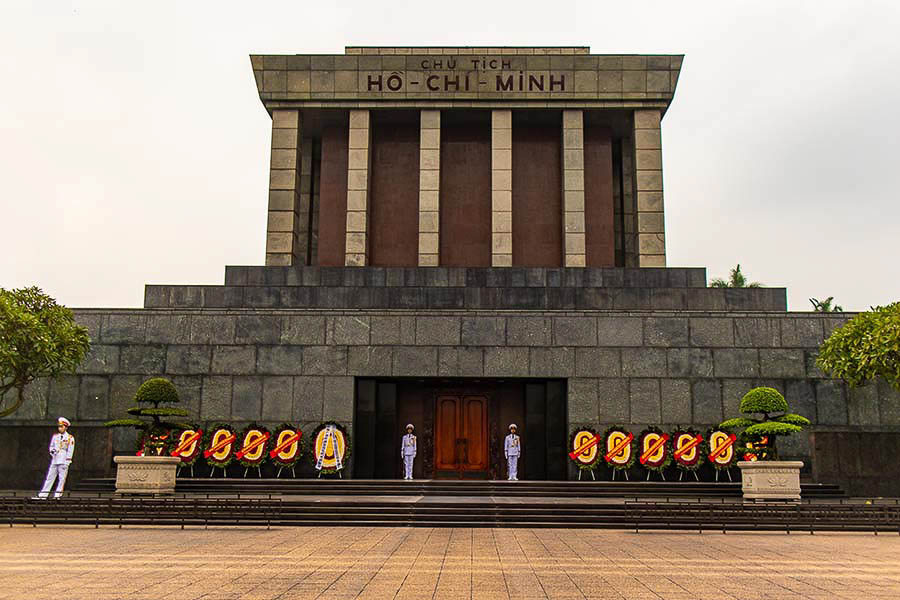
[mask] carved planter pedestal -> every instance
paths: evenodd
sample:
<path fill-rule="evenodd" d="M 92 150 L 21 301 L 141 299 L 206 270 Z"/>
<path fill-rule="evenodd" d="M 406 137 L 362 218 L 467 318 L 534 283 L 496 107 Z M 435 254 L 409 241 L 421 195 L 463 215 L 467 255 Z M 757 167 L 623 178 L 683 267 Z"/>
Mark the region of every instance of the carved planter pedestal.
<path fill-rule="evenodd" d="M 788 500 L 799 501 L 801 496 L 799 473 L 803 465 L 803 461 L 739 461 L 737 464 L 741 471 L 743 499 L 748 500 Z"/>
<path fill-rule="evenodd" d="M 141 494 L 174 494 L 175 488 L 177 467 L 181 461 L 179 457 L 163 456 L 115 456 L 113 461 L 117 464 L 116 493 Z"/>

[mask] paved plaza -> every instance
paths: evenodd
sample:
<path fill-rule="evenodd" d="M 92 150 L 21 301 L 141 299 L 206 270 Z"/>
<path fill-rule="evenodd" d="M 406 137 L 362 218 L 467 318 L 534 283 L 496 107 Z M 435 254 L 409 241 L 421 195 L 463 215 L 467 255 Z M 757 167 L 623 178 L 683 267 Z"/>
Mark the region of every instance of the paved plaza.
<path fill-rule="evenodd" d="M 622 531 L 571 529 L 316 528 L 251 529 L 247 528 L 188 529 L 156 528 L 18 527 L 0 530 L 0 599 L 190 599 L 435 598 L 503 598 L 754 599 L 900 598 L 900 535 L 818 533 L 814 535 L 759 534 L 635 533 Z"/>

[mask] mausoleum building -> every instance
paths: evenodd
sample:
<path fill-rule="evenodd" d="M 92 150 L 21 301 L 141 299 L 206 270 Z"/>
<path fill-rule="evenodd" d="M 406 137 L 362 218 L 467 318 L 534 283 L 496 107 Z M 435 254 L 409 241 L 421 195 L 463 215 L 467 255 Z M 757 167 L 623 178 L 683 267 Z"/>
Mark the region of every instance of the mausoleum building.
<path fill-rule="evenodd" d="M 345 424 L 354 448 L 345 477 L 400 478 L 398 444 L 407 423 L 415 424 L 419 442 L 415 478 L 503 478 L 503 438 L 510 422 L 518 423 L 524 449 L 518 471 L 522 479 L 570 479 L 577 476 L 567 459 L 568 435 L 576 427 L 622 424 L 636 432 L 649 425 L 708 427 L 736 415 L 741 396 L 757 384 L 776 387 L 786 395 L 793 410 L 812 420 L 811 434 L 785 439 L 781 456 L 805 460 L 809 479 L 840 483 L 853 493 L 897 492 L 895 483 L 843 457 L 841 448 L 865 444 L 886 456 L 900 450 L 900 398 L 884 385 L 850 390 L 815 367 L 817 346 L 846 316 L 787 312 L 784 288 L 708 289 L 705 268 L 667 266 L 661 132 L 683 63 L 681 55 L 595 55 L 585 47 L 348 47 L 342 55 L 250 56 L 260 98 L 272 121 L 268 196 L 260 189 L 259 208 L 268 212 L 264 266 L 226 266 L 224 286 L 147 285 L 143 309 L 78 309 L 76 318 L 90 329 L 93 348 L 77 374 L 35 383 L 15 420 L 0 422 L 0 475 L 26 488 L 41 479 L 44 463 L 32 459 L 58 413 L 70 417 L 78 442 L 73 478 L 110 474 L 113 453 L 132 451 L 133 438 L 102 428 L 101 422 L 121 415 L 141 381 L 156 375 L 172 379 L 198 421 L 275 426 L 288 420 L 308 433 L 326 419 Z"/>

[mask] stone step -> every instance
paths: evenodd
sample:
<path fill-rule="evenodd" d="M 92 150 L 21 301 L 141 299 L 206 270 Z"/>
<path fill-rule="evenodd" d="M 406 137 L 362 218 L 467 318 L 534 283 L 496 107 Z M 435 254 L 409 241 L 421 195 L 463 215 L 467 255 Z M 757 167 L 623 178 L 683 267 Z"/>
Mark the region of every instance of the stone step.
<path fill-rule="evenodd" d="M 577 288 L 619 287 L 706 288 L 706 268 L 561 268 L 531 267 L 342 267 L 293 266 L 289 267 L 259 266 L 226 266 L 225 285 L 251 286 L 402 287 L 550 287 Z"/>
<path fill-rule="evenodd" d="M 144 308 L 269 309 L 369 309 L 463 310 L 640 310 L 737 311 L 786 311 L 786 288 L 744 288 L 606 287 L 584 288 L 566 287 L 361 287 L 247 286 L 146 285 Z"/>
<path fill-rule="evenodd" d="M 494 481 L 471 481 L 419 480 L 410 482 L 395 480 L 249 479 L 178 478 L 176 489 L 178 493 L 222 494 L 227 493 L 272 493 L 302 495 L 397 496 L 419 495 L 430 496 L 462 496 L 473 497 L 506 496 L 540 498 L 569 497 L 639 497 L 643 496 L 732 497 L 741 496 L 741 483 L 723 482 L 600 481 L 596 482 L 558 481 L 520 481 L 516 482 Z M 833 484 L 801 483 L 803 497 L 842 497 L 844 493 L 839 486 Z M 84 479 L 75 486 L 74 490 L 106 492 L 114 491 L 114 479 L 110 478 Z"/>

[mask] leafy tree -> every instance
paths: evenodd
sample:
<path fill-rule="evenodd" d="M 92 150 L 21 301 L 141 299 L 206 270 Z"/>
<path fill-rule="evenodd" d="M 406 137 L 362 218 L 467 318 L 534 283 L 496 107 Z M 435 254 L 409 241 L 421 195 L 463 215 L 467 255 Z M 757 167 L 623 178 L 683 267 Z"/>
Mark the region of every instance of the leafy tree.
<path fill-rule="evenodd" d="M 717 278 L 712 279 L 710 283 L 710 287 L 715 288 L 756 288 L 761 287 L 761 284 L 757 282 L 749 282 L 741 271 L 741 265 L 737 264 L 735 268 L 731 269 L 728 280 Z"/>
<path fill-rule="evenodd" d="M 161 404 L 172 405 L 181 402 L 176 387 L 166 378 L 153 378 L 144 382 L 138 389 L 134 398 L 138 405 L 126 411 L 136 418 L 125 418 L 108 421 L 104 425 L 110 427 L 133 427 L 143 433 L 142 438 L 146 455 L 152 450 L 158 455 L 166 448 L 171 429 L 191 429 L 190 424 L 163 420 L 168 417 L 189 417 L 189 411 L 171 406 L 160 406 Z M 151 421 L 147 421 L 136 417 L 149 417 Z"/>
<path fill-rule="evenodd" d="M 886 306 L 874 307 L 869 311 L 861 313 L 834 331 L 821 345 L 816 362 L 817 366 L 829 376 L 842 379 L 852 387 L 880 378 L 900 392 L 900 301 Z"/>
<path fill-rule="evenodd" d="M 785 436 L 802 431 L 803 427 L 810 425 L 810 421 L 803 416 L 788 413 L 788 405 L 783 395 L 776 389 L 769 387 L 758 387 L 750 390 L 742 399 L 740 405 L 740 412 L 750 416 L 730 419 L 721 423 L 720 427 L 727 429 L 736 428 L 744 428 L 743 436 L 752 442 L 757 442 L 754 453 L 758 453 L 763 460 L 778 460 L 776 441 L 777 436 Z M 775 417 L 771 415 L 781 413 Z M 753 415 L 762 415 L 761 418 Z"/>
<path fill-rule="evenodd" d="M 76 324 L 72 312 L 36 287 L 9 290 L 0 288 L 0 417 L 8 416 L 17 410 L 25 400 L 24 391 L 27 385 L 41 377 L 54 377 L 64 372 L 73 372 L 91 347 L 87 329 Z M 12 404 L 6 407 L 7 398 L 12 398 Z M 6 394 L 15 389 L 15 394 Z"/>
<path fill-rule="evenodd" d="M 822 301 L 815 298 L 810 298 L 809 300 L 813 306 L 815 312 L 827 313 L 834 312 L 843 312 L 843 308 L 839 305 L 832 306 L 833 297 L 829 297 Z"/>

